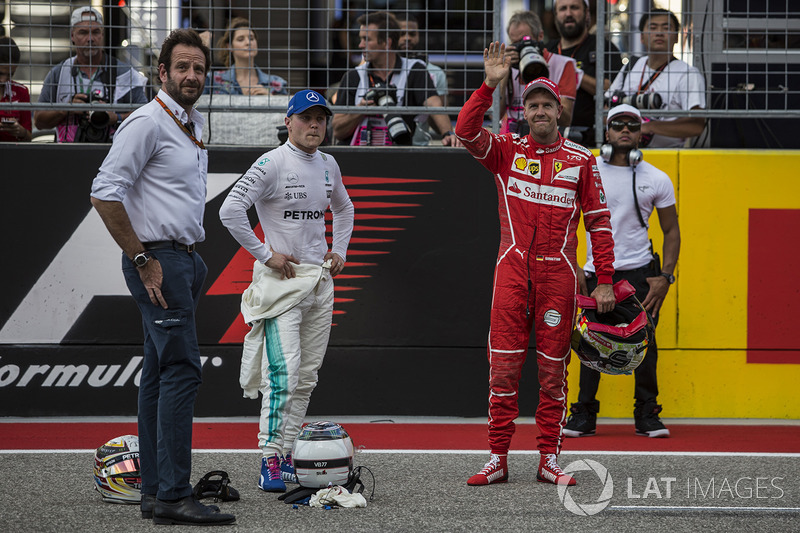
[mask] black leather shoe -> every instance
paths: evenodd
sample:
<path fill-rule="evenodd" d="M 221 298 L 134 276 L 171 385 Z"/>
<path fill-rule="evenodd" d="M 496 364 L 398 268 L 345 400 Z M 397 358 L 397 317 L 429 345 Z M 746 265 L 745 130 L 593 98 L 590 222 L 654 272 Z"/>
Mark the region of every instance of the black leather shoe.
<path fill-rule="evenodd" d="M 192 494 L 174 503 L 171 503 L 156 499 L 153 511 L 153 520 L 154 524 L 169 525 L 175 524 L 182 525 L 199 525 L 206 526 L 231 524 L 235 522 L 235 515 L 222 513 L 200 503 Z"/>
<path fill-rule="evenodd" d="M 142 519 L 146 519 L 148 520 L 153 518 L 153 510 L 157 496 L 153 495 L 143 494 L 141 498 L 141 504 L 140 504 Z M 214 505 L 208 505 L 207 507 L 215 511 L 219 512 L 220 510 L 218 506 Z"/>
<path fill-rule="evenodd" d="M 155 495 L 143 494 L 142 493 L 140 507 L 141 511 L 142 519 L 152 519 L 153 515 L 153 508 L 155 503 L 156 497 Z"/>

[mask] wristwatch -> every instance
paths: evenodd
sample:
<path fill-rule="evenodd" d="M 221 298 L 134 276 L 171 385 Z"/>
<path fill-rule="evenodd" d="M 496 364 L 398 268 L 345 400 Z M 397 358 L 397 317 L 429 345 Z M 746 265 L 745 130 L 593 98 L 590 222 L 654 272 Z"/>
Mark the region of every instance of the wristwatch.
<path fill-rule="evenodd" d="M 143 251 L 136 254 L 133 258 L 132 262 L 137 268 L 141 268 L 145 266 L 151 259 L 151 255 L 145 251 Z"/>
<path fill-rule="evenodd" d="M 666 278 L 668 282 L 671 286 L 675 281 L 675 277 L 672 273 L 661 272 L 660 275 Z"/>

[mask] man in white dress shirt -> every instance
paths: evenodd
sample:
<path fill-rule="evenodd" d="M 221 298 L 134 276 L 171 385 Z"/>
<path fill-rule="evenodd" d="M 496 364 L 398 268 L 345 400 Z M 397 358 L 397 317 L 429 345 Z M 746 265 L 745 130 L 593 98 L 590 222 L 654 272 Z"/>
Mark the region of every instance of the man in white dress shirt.
<path fill-rule="evenodd" d="M 205 264 L 195 249 L 195 243 L 205 240 L 203 224 L 207 177 L 207 152 L 200 138 L 204 118 L 192 107 L 202 93 L 206 74 L 210 64 L 210 52 L 193 30 L 174 30 L 163 43 L 159 60 L 159 76 L 163 86 L 155 99 L 135 111 L 120 127 L 92 185 L 91 201 L 114 239 L 122 249 L 122 269 L 129 289 L 141 311 L 144 329 L 144 354 L 139 393 L 138 426 L 140 447 L 141 503 L 142 518 L 152 518 L 156 524 L 219 525 L 234 523 L 235 516 L 220 512 L 216 506 L 204 506 L 193 496 L 190 481 L 193 408 L 201 379 L 201 364 L 195 324 L 195 312 L 207 271 Z"/>
<path fill-rule="evenodd" d="M 332 114 L 322 95 L 312 90 L 302 90 L 290 99 L 285 123 L 288 130 L 288 142 L 260 156 L 233 187 L 220 210 L 220 219 L 235 238 L 257 261 L 275 272 L 277 289 L 296 276 L 295 265 L 323 266 L 320 279 L 301 300 L 288 310 L 254 326 L 244 343 L 244 354 L 252 353 L 251 345 L 257 342 L 265 370 L 261 386 L 262 402 L 258 439 L 262 454 L 259 488 L 268 492 L 286 491 L 285 481 L 297 482 L 290 452 L 304 418 L 328 344 L 332 320 L 334 289 L 332 278 L 342 271 L 354 222 L 354 207 L 343 184 L 339 166 L 331 155 L 317 151 L 326 133 L 327 121 Z M 254 205 L 266 239 L 262 243 L 251 229 L 246 211 Z M 326 241 L 325 212 L 330 206 L 333 216 L 333 239 L 330 250 Z M 257 264 L 254 268 L 254 284 L 263 268 Z"/>

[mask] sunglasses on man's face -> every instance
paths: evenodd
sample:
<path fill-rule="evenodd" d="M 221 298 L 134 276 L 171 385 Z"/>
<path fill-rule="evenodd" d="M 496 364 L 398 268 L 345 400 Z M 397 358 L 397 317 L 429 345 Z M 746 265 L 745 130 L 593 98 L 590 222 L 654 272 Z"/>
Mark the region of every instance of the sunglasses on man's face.
<path fill-rule="evenodd" d="M 613 121 L 609 122 L 609 127 L 615 131 L 620 132 L 627 127 L 630 132 L 636 132 L 640 130 L 641 126 L 641 122 Z"/>

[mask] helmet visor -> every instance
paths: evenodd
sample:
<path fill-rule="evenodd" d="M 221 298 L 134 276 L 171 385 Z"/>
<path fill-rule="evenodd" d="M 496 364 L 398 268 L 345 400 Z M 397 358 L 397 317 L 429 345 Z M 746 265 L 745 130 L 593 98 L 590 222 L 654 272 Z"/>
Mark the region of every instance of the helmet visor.
<path fill-rule="evenodd" d="M 137 459 L 128 459 L 108 466 L 104 469 L 107 476 L 128 475 L 133 475 L 138 477 L 139 473 L 139 463 Z"/>

